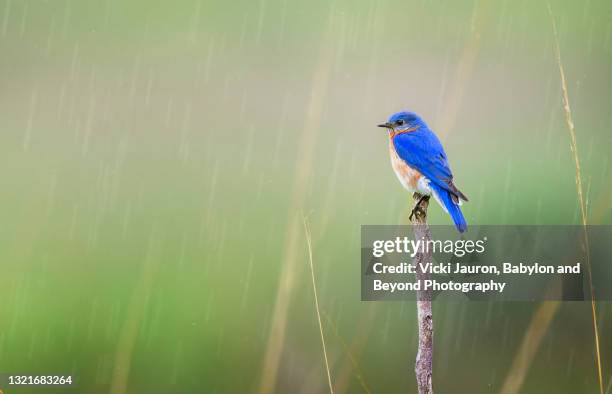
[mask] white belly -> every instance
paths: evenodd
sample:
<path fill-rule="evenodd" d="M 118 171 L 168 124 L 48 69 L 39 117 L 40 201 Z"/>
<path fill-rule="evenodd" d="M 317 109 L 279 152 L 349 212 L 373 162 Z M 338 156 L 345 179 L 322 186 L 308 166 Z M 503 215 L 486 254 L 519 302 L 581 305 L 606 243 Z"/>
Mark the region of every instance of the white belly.
<path fill-rule="evenodd" d="M 422 195 L 431 195 L 432 193 L 431 187 L 429 185 L 429 180 L 423 176 L 419 177 L 416 183 L 411 181 L 410 179 L 404 176 L 402 172 L 394 169 L 395 174 L 402 185 L 405 189 L 412 193 L 416 192 Z"/>

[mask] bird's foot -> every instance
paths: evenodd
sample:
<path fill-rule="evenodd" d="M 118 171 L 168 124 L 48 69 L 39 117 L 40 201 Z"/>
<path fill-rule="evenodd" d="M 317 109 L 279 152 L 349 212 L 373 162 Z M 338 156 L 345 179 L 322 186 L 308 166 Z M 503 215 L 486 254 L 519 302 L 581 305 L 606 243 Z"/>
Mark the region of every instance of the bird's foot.
<path fill-rule="evenodd" d="M 421 207 L 421 203 L 424 201 L 428 201 L 430 197 L 430 196 L 426 195 L 422 195 L 417 202 L 411 212 L 410 217 L 409 215 L 409 220 L 412 221 L 414 216 L 418 217 L 420 213 L 421 215 L 425 215 L 426 213 Z"/>
<path fill-rule="evenodd" d="M 411 210 L 411 214 L 409 216 L 409 220 L 412 221 L 414 216 L 418 217 L 421 213 L 422 214 L 426 213 L 417 205 Z"/>

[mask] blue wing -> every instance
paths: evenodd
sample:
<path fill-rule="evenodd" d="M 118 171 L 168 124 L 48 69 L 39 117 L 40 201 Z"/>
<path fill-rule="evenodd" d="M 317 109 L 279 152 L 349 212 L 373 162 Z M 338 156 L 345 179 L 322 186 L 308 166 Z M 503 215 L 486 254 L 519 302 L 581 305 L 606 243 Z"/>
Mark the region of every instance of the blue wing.
<path fill-rule="evenodd" d="M 452 182 L 452 173 L 448 164 L 447 157 L 441 144 L 435 134 L 425 127 L 420 127 L 417 131 L 400 134 L 393 138 L 394 145 L 399 157 L 405 161 L 409 166 L 417 170 L 433 183 L 456 196 L 461 198 L 467 200 L 457 189 Z"/>

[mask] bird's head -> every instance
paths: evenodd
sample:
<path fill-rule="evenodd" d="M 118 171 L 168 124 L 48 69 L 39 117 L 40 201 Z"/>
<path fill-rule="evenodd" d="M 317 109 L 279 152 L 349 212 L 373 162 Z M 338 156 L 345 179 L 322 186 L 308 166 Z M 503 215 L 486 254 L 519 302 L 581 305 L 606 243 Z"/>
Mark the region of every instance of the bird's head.
<path fill-rule="evenodd" d="M 378 125 L 378 127 L 382 127 L 388 129 L 391 134 L 395 134 L 407 132 L 415 131 L 424 124 L 423 120 L 416 114 L 412 112 L 399 112 L 394 114 L 389 118 L 387 122 Z"/>

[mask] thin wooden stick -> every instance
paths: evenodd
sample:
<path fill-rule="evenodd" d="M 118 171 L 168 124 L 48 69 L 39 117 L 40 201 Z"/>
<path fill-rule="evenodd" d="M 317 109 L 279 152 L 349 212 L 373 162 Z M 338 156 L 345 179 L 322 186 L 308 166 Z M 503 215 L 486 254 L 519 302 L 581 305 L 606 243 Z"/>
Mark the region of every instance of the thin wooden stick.
<path fill-rule="evenodd" d="M 432 302 L 432 294 L 431 290 L 421 290 L 417 292 L 417 310 L 419 334 L 418 347 L 418 351 L 415 364 L 415 371 L 418 389 L 418 394 L 433 394 L 433 388 L 432 378 L 433 374 L 433 325 Z M 417 204 L 412 220 L 413 231 L 416 240 L 421 240 L 426 241 L 431 240 L 431 235 L 430 230 L 427 224 L 427 210 L 429 202 L 429 198 L 422 199 L 420 194 L 416 193 L 412 196 Z M 431 279 L 431 274 L 420 269 L 420 267 L 432 261 L 431 251 L 426 249 L 418 252 L 415 257 L 413 262 L 416 266 L 416 279 L 423 285 L 425 280 Z"/>

